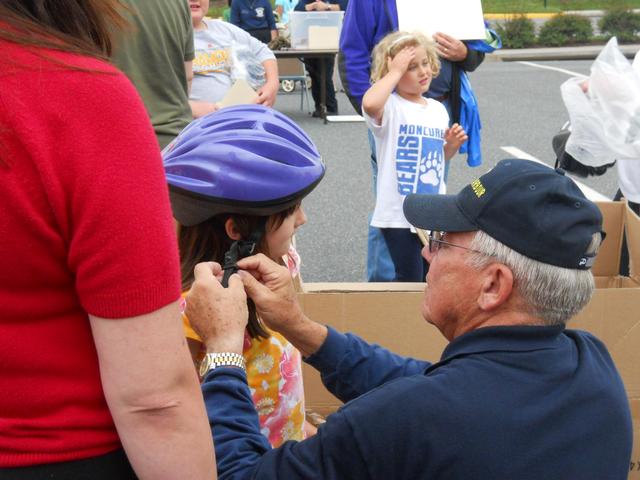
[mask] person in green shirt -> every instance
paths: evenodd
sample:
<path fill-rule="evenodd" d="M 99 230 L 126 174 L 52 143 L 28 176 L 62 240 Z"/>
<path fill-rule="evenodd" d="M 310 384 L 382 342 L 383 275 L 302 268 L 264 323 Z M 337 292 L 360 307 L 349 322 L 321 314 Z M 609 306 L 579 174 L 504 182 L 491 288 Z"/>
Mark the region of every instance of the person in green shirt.
<path fill-rule="evenodd" d="M 194 54 L 193 31 L 189 7 L 186 0 L 122 0 L 130 11 L 128 17 L 131 27 L 117 40 L 115 52 L 112 56 L 113 63 L 124 72 L 136 87 L 142 98 L 154 128 L 160 147 L 164 149 L 192 119 L 188 98 Z"/>

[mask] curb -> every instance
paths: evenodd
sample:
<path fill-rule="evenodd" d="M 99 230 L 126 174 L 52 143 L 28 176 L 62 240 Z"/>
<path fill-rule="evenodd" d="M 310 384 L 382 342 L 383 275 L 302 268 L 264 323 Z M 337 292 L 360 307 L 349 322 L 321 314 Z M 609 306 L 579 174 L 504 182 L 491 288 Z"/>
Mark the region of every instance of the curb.
<path fill-rule="evenodd" d="M 530 19 L 548 19 L 561 13 L 565 14 L 578 15 L 597 18 L 605 15 L 605 10 L 566 10 L 568 11 L 546 12 L 538 12 L 540 13 L 528 12 L 492 13 L 484 13 L 483 17 L 487 20 L 505 20 L 517 16 L 524 16 Z M 640 9 L 632 9 L 636 13 L 640 13 Z"/>
<path fill-rule="evenodd" d="M 604 47 L 604 45 L 575 46 L 569 47 L 543 48 L 519 49 L 504 49 L 498 50 L 486 56 L 486 60 L 507 62 L 512 61 L 529 61 L 560 60 L 594 60 Z M 619 45 L 619 49 L 627 58 L 632 59 L 640 49 L 640 44 L 631 44 L 629 45 Z"/>

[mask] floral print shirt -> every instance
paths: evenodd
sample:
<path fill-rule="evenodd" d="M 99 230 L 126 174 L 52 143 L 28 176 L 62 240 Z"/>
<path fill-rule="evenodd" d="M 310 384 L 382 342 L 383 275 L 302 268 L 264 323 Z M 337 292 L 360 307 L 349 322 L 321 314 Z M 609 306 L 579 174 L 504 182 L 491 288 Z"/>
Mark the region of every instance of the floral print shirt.
<path fill-rule="evenodd" d="M 259 418 L 261 430 L 274 448 L 289 440 L 304 440 L 305 408 L 302 375 L 302 362 L 300 352 L 280 334 L 265 328 L 271 335 L 265 339 L 252 339 L 245 332 L 245 337 L 243 354 L 246 361 L 248 383 Z M 294 277 L 298 272 L 300 258 L 292 246 L 285 260 Z M 200 338 L 190 325 L 188 319 L 184 313 L 184 299 L 181 307 L 185 337 L 200 342 Z M 200 354 L 204 356 L 204 345 Z"/>

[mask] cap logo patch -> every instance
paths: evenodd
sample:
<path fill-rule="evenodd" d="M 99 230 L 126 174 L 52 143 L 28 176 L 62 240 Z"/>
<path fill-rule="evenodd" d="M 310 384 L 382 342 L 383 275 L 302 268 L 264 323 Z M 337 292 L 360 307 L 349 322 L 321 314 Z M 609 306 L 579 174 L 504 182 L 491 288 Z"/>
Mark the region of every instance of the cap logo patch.
<path fill-rule="evenodd" d="M 476 179 L 470 184 L 475 195 L 479 198 L 486 193 L 486 190 L 479 179 Z"/>

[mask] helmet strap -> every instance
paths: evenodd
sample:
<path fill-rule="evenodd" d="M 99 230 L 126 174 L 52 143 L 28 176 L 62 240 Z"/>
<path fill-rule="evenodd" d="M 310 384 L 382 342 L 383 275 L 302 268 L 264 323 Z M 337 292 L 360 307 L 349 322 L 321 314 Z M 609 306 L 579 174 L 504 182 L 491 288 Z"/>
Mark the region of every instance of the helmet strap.
<path fill-rule="evenodd" d="M 259 224 L 257 228 L 250 234 L 248 240 L 237 240 L 232 243 L 229 249 L 224 255 L 224 262 L 222 268 L 224 272 L 222 282 L 222 287 L 227 288 L 230 276 L 238 271 L 237 261 L 243 258 L 250 256 L 254 254 L 257 246 L 265 233 L 267 217 L 265 217 Z"/>

